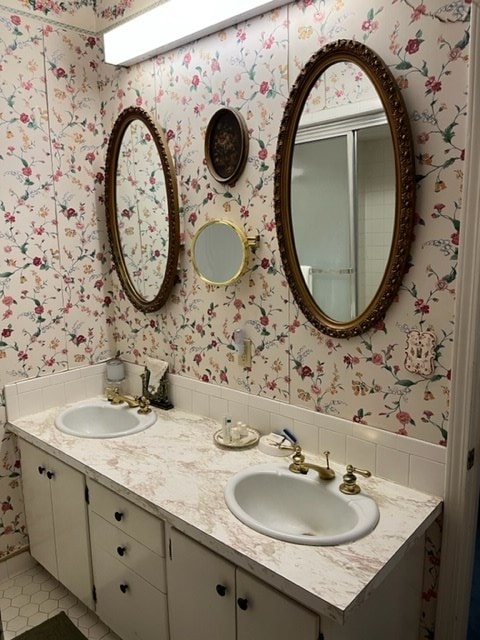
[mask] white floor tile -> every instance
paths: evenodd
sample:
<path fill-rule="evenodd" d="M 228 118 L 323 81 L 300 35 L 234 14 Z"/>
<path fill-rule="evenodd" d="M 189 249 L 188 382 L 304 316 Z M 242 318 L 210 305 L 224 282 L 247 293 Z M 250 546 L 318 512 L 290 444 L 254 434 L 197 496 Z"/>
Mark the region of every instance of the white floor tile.
<path fill-rule="evenodd" d="M 4 640 L 12 640 L 17 636 L 62 611 L 66 612 L 70 619 L 81 631 L 88 640 L 122 640 L 99 620 L 98 616 L 90 610 L 46 571 L 39 565 L 27 566 L 25 571 L 0 583 L 0 602 L 1 616 L 4 632 Z"/>

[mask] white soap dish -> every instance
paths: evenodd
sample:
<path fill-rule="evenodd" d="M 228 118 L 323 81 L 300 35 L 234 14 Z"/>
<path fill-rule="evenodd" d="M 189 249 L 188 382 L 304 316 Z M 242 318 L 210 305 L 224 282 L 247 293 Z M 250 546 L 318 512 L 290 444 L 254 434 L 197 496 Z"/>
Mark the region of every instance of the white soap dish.
<path fill-rule="evenodd" d="M 268 455 L 278 457 L 285 457 L 291 455 L 293 450 L 292 447 L 287 444 L 287 446 L 283 447 L 280 446 L 280 442 L 284 439 L 276 434 L 269 434 L 261 437 L 258 446 L 259 450 Z"/>
<path fill-rule="evenodd" d="M 252 428 L 247 427 L 246 434 L 241 436 L 237 439 L 233 441 L 229 442 L 224 442 L 223 436 L 222 429 L 218 430 L 214 435 L 214 440 L 217 445 L 223 448 L 234 449 L 243 449 L 247 448 L 252 447 L 258 443 L 260 435 L 259 432 Z"/>

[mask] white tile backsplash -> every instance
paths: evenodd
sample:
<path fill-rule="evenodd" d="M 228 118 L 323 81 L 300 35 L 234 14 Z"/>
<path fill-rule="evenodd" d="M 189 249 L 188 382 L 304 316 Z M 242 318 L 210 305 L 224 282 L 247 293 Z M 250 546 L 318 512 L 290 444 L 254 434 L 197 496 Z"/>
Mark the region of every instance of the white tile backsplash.
<path fill-rule="evenodd" d="M 211 418 L 221 423 L 225 415 L 231 416 L 233 422 L 244 421 L 264 434 L 287 427 L 295 434 L 305 451 L 321 455 L 326 450 L 331 451 L 331 460 L 339 464 L 349 464 L 370 470 L 375 474 L 398 483 L 428 493 L 444 496 L 446 448 L 328 415 L 322 414 L 281 402 L 213 385 L 175 374 L 169 374 L 169 396 L 176 408 Z M 11 421 L 16 418 L 102 394 L 104 389 L 106 363 L 100 364 L 6 385 L 5 394 L 7 417 Z M 140 394 L 142 366 L 126 363 L 127 378 L 123 388 L 130 393 Z"/>
<path fill-rule="evenodd" d="M 445 464 L 440 463 L 433 460 L 411 455 L 410 460 L 409 481 L 408 486 L 426 493 L 440 496 L 444 496 L 445 492 Z"/>
<path fill-rule="evenodd" d="M 346 463 L 362 469 L 368 470 L 373 474 L 377 475 L 376 464 L 376 445 L 372 442 L 349 436 L 346 439 Z"/>
<path fill-rule="evenodd" d="M 404 452 L 391 448 L 380 445 L 376 447 L 376 474 L 381 477 L 387 478 L 404 486 L 408 486 L 409 482 L 409 464 L 410 456 Z"/>

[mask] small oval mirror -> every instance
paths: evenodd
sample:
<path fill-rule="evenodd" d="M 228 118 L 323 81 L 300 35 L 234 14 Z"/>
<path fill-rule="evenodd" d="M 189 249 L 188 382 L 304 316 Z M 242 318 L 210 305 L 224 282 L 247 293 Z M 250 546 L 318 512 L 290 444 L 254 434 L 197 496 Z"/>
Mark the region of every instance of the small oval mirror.
<path fill-rule="evenodd" d="M 219 220 L 215 219 L 208 222 L 199 229 L 195 235 L 192 247 L 192 257 L 194 268 L 199 277 L 209 284 L 221 286 L 229 285 L 238 279 L 246 271 L 249 252 L 249 247 L 256 246 L 258 242 L 258 237 L 252 238 L 247 237 L 243 230 L 233 223 L 227 220 Z"/>
<path fill-rule="evenodd" d="M 118 117 L 112 130 L 107 152 L 106 167 L 106 207 L 107 227 L 114 260 L 118 275 L 126 294 L 135 307 L 145 312 L 157 311 L 164 304 L 170 293 L 176 277 L 180 240 L 177 189 L 173 164 L 164 135 L 145 111 L 135 106 L 124 110 Z"/>
<path fill-rule="evenodd" d="M 399 288 L 408 259 L 414 217 L 415 171 L 413 147 L 407 112 L 399 89 L 390 71 L 379 57 L 365 45 L 354 41 L 342 40 L 328 44 L 310 58 L 293 86 L 285 108 L 279 135 L 275 173 L 275 213 L 281 258 L 292 294 L 307 319 L 322 332 L 335 337 L 349 337 L 360 334 L 382 319 Z"/>

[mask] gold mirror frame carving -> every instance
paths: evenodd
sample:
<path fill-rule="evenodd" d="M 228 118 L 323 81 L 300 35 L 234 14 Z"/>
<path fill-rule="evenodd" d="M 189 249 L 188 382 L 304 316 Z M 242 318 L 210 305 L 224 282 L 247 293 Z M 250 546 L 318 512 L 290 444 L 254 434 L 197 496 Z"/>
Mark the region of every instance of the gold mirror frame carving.
<path fill-rule="evenodd" d="M 164 305 L 170 294 L 177 276 L 178 262 L 180 246 L 180 229 L 177 186 L 174 166 L 164 134 L 156 125 L 151 117 L 142 109 L 138 107 L 129 107 L 120 113 L 112 129 L 107 150 L 105 180 L 105 198 L 107 230 L 116 270 L 123 288 L 128 298 L 135 307 L 144 312 L 151 312 L 156 311 Z M 165 182 L 166 196 L 168 208 L 168 254 L 163 280 L 159 285 L 158 293 L 151 299 L 145 299 L 135 287 L 128 271 L 123 253 L 117 214 L 116 179 L 120 147 L 129 123 L 139 119 L 146 127 L 151 135 L 154 142 L 162 165 Z"/>
<path fill-rule="evenodd" d="M 408 114 L 399 88 L 392 74 L 381 59 L 370 49 L 361 43 L 349 40 L 340 40 L 327 45 L 314 54 L 305 65 L 292 88 L 282 118 L 276 153 L 274 197 L 274 207 L 280 254 L 288 283 L 297 304 L 307 319 L 322 333 L 338 338 L 348 338 L 361 334 L 383 319 L 399 288 L 407 266 L 412 238 L 415 206 L 415 158 Z M 396 185 L 394 230 L 390 253 L 382 281 L 373 299 L 363 312 L 349 322 L 336 322 L 322 312 L 310 292 L 302 275 L 295 245 L 292 220 L 290 179 L 296 132 L 306 100 L 321 75 L 329 66 L 341 62 L 351 62 L 359 66 L 366 74 L 374 86 L 383 105 L 390 128 L 395 158 L 395 181 Z"/>

